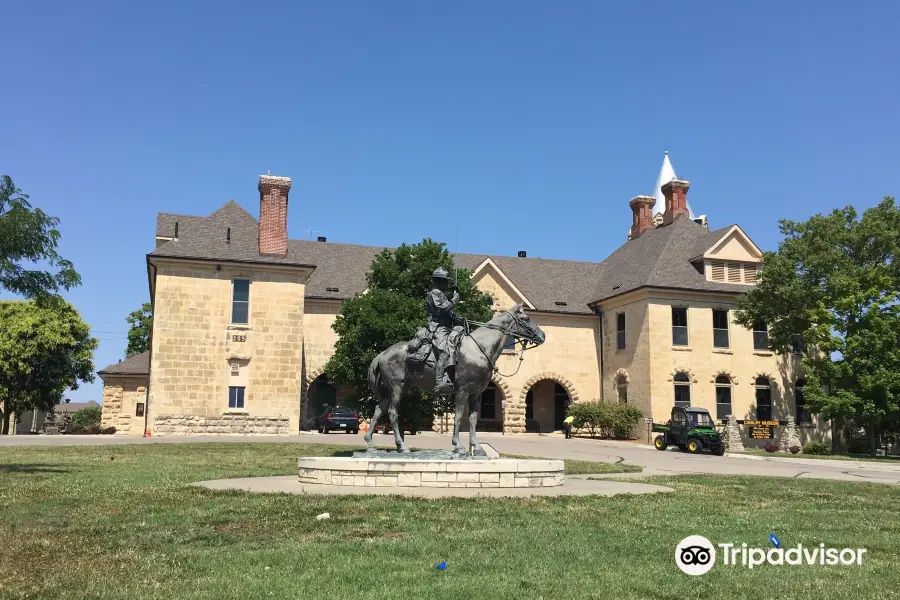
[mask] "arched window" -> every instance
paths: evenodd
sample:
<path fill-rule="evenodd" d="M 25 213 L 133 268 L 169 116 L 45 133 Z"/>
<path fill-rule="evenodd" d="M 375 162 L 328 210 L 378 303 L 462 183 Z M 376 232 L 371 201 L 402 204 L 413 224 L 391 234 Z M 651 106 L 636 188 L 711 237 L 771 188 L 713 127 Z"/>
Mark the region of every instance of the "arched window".
<path fill-rule="evenodd" d="M 627 404 L 627 393 L 628 385 L 626 377 L 623 375 L 619 375 L 616 380 L 616 384 L 619 402 L 623 404 Z"/>
<path fill-rule="evenodd" d="M 765 377 L 761 376 L 756 378 L 755 382 L 756 392 L 756 416 L 757 420 L 772 420 L 772 409 L 771 386 L 769 379 Z"/>
<path fill-rule="evenodd" d="M 690 383 L 690 377 L 685 373 L 681 372 L 674 375 L 674 384 L 675 406 L 686 407 L 690 407 L 690 392 L 691 388 Z"/>
<path fill-rule="evenodd" d="M 812 423 L 811 418 L 811 414 L 809 410 L 806 406 L 806 400 L 804 390 L 806 383 L 805 379 L 801 378 L 796 381 L 795 388 L 796 416 L 796 422 L 799 424 L 804 424 L 808 425 Z"/>
<path fill-rule="evenodd" d="M 717 410 L 717 419 L 721 420 L 726 419 L 729 415 L 733 414 L 732 409 L 732 380 L 725 374 L 717 376 L 715 380 L 715 390 Z"/>

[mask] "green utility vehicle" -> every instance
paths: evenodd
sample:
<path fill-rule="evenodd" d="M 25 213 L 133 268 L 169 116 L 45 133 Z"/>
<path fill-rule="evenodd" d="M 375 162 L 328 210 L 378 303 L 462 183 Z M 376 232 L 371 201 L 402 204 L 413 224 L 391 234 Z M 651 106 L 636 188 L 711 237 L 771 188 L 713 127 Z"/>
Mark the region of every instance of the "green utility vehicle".
<path fill-rule="evenodd" d="M 652 432 L 662 434 L 655 438 L 654 445 L 657 450 L 664 451 L 671 445 L 677 446 L 680 450 L 694 454 L 706 450 L 718 456 L 725 455 L 725 445 L 716 428 L 715 423 L 706 409 L 690 407 L 681 407 L 677 406 L 672 408 L 671 419 L 665 424 L 653 424 Z"/>

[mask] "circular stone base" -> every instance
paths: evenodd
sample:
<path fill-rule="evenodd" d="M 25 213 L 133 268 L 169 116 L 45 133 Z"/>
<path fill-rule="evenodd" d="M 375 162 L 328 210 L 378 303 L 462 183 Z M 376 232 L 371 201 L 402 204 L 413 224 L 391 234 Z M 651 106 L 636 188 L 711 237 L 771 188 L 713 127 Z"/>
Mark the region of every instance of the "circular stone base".
<path fill-rule="evenodd" d="M 564 481 L 564 462 L 559 460 L 504 459 L 474 460 L 429 460 L 392 458 L 388 460 L 376 458 L 312 457 L 302 457 L 298 459 L 299 479 L 300 484 L 359 487 L 442 488 L 533 488 L 562 486 Z"/>

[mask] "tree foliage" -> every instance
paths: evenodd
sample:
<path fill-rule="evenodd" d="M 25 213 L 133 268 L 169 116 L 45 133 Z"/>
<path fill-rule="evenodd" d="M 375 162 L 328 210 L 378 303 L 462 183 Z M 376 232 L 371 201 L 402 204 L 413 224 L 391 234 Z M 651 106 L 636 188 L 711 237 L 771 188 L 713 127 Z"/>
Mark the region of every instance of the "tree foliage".
<path fill-rule="evenodd" d="M 426 238 L 420 244 L 410 245 L 405 244 L 394 250 L 385 249 L 376 256 L 367 275 L 367 291 L 344 301 L 341 310 L 332 327 L 338 336 L 334 354 L 326 365 L 326 372 L 335 382 L 351 384 L 358 392 L 354 400 L 362 414 L 370 415 L 375 406 L 368 389 L 367 372 L 370 363 L 378 353 L 395 343 L 412 339 L 417 329 L 426 324 L 426 297 L 431 288 L 431 274 L 439 267 L 444 267 L 457 280 L 462 300 L 456 310 L 459 315 L 473 320 L 486 321 L 491 318 L 490 297 L 475 286 L 468 270 L 462 269 L 456 274 L 452 257 L 445 246 Z M 412 390 L 403 401 L 408 411 L 433 414 L 431 396 Z"/>
<path fill-rule="evenodd" d="M 94 380 L 92 358 L 98 341 L 90 335 L 90 328 L 71 305 L 57 298 L 45 302 L 27 301 L 0 301 L 0 401 L 2 401 L 3 433 L 7 433 L 11 413 L 21 413 L 33 409 L 49 411 L 62 400 L 63 393 L 68 389 L 77 389 L 80 382 L 90 382 Z"/>
<path fill-rule="evenodd" d="M 837 210 L 826 216 L 817 215 L 804 222 L 781 220 L 780 227 L 784 238 L 776 252 L 765 253 L 757 285 L 740 300 L 737 321 L 748 327 L 760 319 L 768 325 L 770 343 L 776 351 L 788 352 L 800 333 L 806 350 L 802 362 L 808 408 L 826 418 L 848 419 L 868 428 L 873 451 L 877 429 L 896 422 L 900 413 L 900 265 L 900 210 L 891 198 L 885 198 L 880 204 L 865 211 L 860 219 L 853 206 Z"/>
<path fill-rule="evenodd" d="M 150 336 L 152 328 L 152 308 L 150 303 L 144 303 L 140 309 L 130 313 L 126 319 L 130 326 L 127 337 L 128 341 L 126 349 L 126 359 L 147 351 L 150 349 Z"/>
<path fill-rule="evenodd" d="M 12 179 L 6 174 L 0 177 L 0 287 L 29 298 L 37 298 L 69 289 L 80 284 L 80 277 L 70 262 L 62 258 L 57 252 L 60 233 L 56 228 L 59 222 L 57 218 L 49 216 L 39 209 L 31 207 L 27 196 L 15 186 Z M 31 263 L 41 263 L 48 266 L 50 271 L 27 266 Z"/>

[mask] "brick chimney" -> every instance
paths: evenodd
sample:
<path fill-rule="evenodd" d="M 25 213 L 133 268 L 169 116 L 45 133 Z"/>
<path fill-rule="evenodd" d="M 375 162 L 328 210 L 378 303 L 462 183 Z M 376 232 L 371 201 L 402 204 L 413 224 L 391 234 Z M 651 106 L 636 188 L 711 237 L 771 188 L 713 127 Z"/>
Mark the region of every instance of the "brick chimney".
<path fill-rule="evenodd" d="M 291 179 L 287 177 L 280 177 L 265 175 L 260 175 L 258 187 L 260 194 L 260 215 L 258 249 L 260 255 L 287 255 L 287 219 L 288 195 L 291 185 Z"/>
<path fill-rule="evenodd" d="M 690 185 L 688 181 L 674 179 L 661 186 L 661 190 L 665 198 L 665 210 L 663 214 L 663 225 L 671 224 L 679 215 L 689 216 L 689 212 L 686 198 Z"/>
<path fill-rule="evenodd" d="M 656 202 L 655 198 L 651 196 L 635 196 L 629 203 L 633 213 L 633 222 L 629 234 L 629 239 L 634 239 L 638 237 L 645 231 L 653 226 L 652 223 L 653 215 L 652 210 Z"/>

